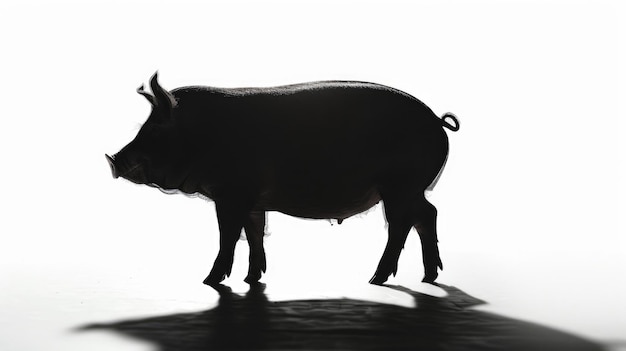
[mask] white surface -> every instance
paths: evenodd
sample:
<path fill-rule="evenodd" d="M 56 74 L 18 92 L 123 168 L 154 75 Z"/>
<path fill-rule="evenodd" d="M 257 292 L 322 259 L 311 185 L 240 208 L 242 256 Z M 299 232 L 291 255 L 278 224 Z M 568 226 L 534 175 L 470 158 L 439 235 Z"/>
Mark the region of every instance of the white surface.
<path fill-rule="evenodd" d="M 164 88 L 201 84 L 220 86 L 262 86 L 328 79 L 349 79 L 371 81 L 399 88 L 422 100 L 439 114 L 452 110 L 461 120 L 461 131 L 450 134 L 451 153 L 446 170 L 430 199 L 439 207 L 440 241 L 445 270 L 439 279 L 489 303 L 484 309 L 568 331 L 599 341 L 623 341 L 626 334 L 624 207 L 624 71 L 624 10 L 614 2 L 323 2 L 316 2 L 143 3 L 0 3 L 2 127 L 0 133 L 3 184 L 0 259 L 0 350 L 113 348 L 150 349 L 134 341 L 120 340 L 107 333 L 71 333 L 72 328 L 90 323 L 211 308 L 217 294 L 200 284 L 216 255 L 217 229 L 212 204 L 112 180 L 103 153 L 114 153 L 132 138 L 150 110 L 147 102 L 133 91 L 158 68 Z M 267 293 L 277 299 L 344 296 L 408 305 L 409 298 L 365 285 L 375 268 L 387 237 L 379 208 L 334 227 L 323 221 L 303 221 L 272 213 L 269 220 Z M 422 275 L 417 236 L 413 233 L 401 258 L 397 282 L 416 288 Z M 232 285 L 246 276 L 245 245 L 239 245 Z"/>

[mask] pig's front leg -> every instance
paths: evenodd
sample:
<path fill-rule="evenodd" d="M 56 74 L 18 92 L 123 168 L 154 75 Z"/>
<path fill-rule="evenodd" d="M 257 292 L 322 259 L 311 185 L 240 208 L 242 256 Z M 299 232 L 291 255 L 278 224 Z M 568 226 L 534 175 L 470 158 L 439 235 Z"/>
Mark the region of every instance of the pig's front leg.
<path fill-rule="evenodd" d="M 262 273 L 266 272 L 266 258 L 263 244 L 263 240 L 265 233 L 266 216 L 264 211 L 254 211 L 249 214 L 244 223 L 244 228 L 250 249 L 249 258 L 249 269 L 248 274 L 244 281 L 250 284 L 257 283 L 261 277 Z"/>
<path fill-rule="evenodd" d="M 212 286 L 218 284 L 230 275 L 233 263 L 235 247 L 248 214 L 248 210 L 232 202 L 216 201 L 215 205 L 216 209 L 220 235 L 220 248 L 212 269 L 209 275 L 205 278 L 204 283 Z"/>

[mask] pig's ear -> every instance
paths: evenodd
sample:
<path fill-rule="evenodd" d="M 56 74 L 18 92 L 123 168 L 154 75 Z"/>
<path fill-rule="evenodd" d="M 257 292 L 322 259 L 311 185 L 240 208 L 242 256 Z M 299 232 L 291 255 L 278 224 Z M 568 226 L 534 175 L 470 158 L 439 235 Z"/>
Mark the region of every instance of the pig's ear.
<path fill-rule="evenodd" d="M 155 97 L 149 93 L 144 90 L 144 86 L 143 84 L 137 89 L 137 93 L 138 93 L 146 98 L 154 108 L 156 105 Z"/>
<path fill-rule="evenodd" d="M 170 113 L 172 108 L 176 107 L 177 102 L 173 95 L 169 92 L 161 87 L 158 81 L 158 72 L 155 72 L 150 81 L 150 85 L 155 99 L 155 108 L 157 108 L 163 113 L 167 115 Z"/>

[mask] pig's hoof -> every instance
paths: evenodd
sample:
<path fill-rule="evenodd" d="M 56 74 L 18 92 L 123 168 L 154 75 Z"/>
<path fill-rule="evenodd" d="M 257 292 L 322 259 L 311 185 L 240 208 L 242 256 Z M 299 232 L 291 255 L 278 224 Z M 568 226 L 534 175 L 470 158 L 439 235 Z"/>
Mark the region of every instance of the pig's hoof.
<path fill-rule="evenodd" d="M 433 272 L 435 273 L 426 274 L 422 280 L 422 282 L 429 283 L 433 284 L 438 276 L 438 274 L 437 272 Z"/>
<path fill-rule="evenodd" d="M 382 285 L 387 281 L 387 277 L 380 276 L 376 274 L 370 279 L 369 283 L 375 285 Z"/>
<path fill-rule="evenodd" d="M 220 276 L 222 277 L 212 275 L 208 275 L 204 280 L 203 283 L 209 286 L 214 287 L 218 285 L 225 279 L 225 275 Z"/>
<path fill-rule="evenodd" d="M 261 275 L 260 274 L 256 275 L 248 274 L 244 280 L 244 282 L 249 283 L 247 284 L 253 285 L 258 283 L 261 277 Z"/>

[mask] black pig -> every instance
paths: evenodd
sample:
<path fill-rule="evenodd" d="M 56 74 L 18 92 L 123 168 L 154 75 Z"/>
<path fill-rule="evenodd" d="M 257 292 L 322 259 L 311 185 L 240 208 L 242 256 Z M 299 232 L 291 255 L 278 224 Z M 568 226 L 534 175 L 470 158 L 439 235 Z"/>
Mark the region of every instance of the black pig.
<path fill-rule="evenodd" d="M 134 139 L 114 156 L 106 156 L 114 177 L 123 177 L 133 182 L 157 187 L 165 191 L 177 190 L 187 194 L 202 194 L 215 202 L 220 234 L 220 250 L 205 284 L 215 285 L 230 275 L 236 242 L 244 228 L 250 248 L 248 283 L 257 282 L 266 268 L 263 240 L 266 211 L 277 211 L 297 217 L 342 220 L 366 210 L 382 200 L 388 227 L 388 242 L 371 283 L 381 284 L 397 271 L 397 261 L 411 227 L 415 227 L 420 235 L 425 273 L 423 281 L 434 282 L 442 265 L 439 254 L 436 227 L 436 208 L 425 199 L 424 192 L 434 186 L 447 160 L 448 140 L 443 127 L 455 131 L 459 128 L 458 120 L 450 112 L 439 118 L 424 103 L 401 91 L 377 84 L 347 81 L 327 81 L 268 88 L 243 88 L 229 89 L 197 86 L 177 88 L 169 92 L 159 86 L 156 72 L 150 81 L 153 96 L 140 87 L 137 91 L 151 103 L 153 111 Z"/>

